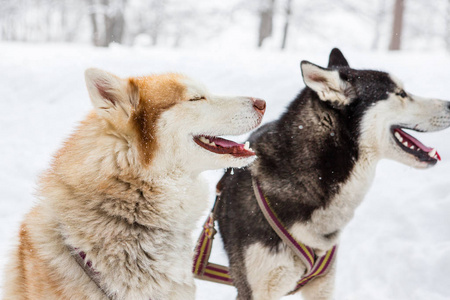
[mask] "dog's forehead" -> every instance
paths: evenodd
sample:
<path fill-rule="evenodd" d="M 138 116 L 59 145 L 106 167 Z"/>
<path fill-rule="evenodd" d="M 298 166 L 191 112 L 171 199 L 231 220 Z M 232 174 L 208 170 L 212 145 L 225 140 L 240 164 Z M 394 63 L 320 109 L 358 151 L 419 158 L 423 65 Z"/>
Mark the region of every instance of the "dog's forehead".
<path fill-rule="evenodd" d="M 187 89 L 183 83 L 184 75 L 173 73 L 168 73 L 166 74 L 145 76 L 129 78 L 129 80 L 134 82 L 138 87 L 139 91 L 140 103 L 144 105 L 159 106 L 169 104 L 173 104 L 178 101 L 183 99 Z"/>
<path fill-rule="evenodd" d="M 390 74 L 385 72 L 373 70 L 352 70 L 351 76 L 356 87 L 359 91 L 370 94 L 374 94 L 394 92 L 397 88 L 398 85 L 396 81 L 393 80 Z"/>
<path fill-rule="evenodd" d="M 404 87 L 404 85 L 402 81 L 400 80 L 395 76 L 391 74 L 389 74 L 389 76 L 392 81 L 399 89 L 403 89 Z"/>
<path fill-rule="evenodd" d="M 180 80 L 185 87 L 186 89 L 186 96 L 189 97 L 204 96 L 208 94 L 209 93 L 206 87 L 201 83 L 195 80 L 188 77 L 186 77 Z"/>

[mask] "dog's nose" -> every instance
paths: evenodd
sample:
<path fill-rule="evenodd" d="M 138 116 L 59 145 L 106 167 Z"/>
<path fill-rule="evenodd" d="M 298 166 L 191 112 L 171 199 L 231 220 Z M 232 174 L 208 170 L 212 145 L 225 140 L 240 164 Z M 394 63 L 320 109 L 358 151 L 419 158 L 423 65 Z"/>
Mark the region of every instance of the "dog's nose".
<path fill-rule="evenodd" d="M 253 101 L 253 106 L 256 110 L 262 114 L 266 113 L 265 112 L 266 106 L 266 102 L 264 100 L 257 98 L 253 98 L 252 96 L 251 100 Z"/>

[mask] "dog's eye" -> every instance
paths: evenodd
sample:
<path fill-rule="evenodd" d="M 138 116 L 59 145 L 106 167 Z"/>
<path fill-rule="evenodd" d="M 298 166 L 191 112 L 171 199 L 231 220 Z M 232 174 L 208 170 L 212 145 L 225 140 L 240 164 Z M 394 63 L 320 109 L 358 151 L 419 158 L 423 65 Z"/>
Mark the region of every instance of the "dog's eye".
<path fill-rule="evenodd" d="M 194 101 L 205 100 L 207 99 L 203 96 L 200 96 L 196 97 L 189 99 L 189 101 Z"/>
<path fill-rule="evenodd" d="M 402 98 L 406 98 L 407 96 L 406 92 L 403 90 L 397 93 L 396 94 L 396 95 L 401 97 Z"/>

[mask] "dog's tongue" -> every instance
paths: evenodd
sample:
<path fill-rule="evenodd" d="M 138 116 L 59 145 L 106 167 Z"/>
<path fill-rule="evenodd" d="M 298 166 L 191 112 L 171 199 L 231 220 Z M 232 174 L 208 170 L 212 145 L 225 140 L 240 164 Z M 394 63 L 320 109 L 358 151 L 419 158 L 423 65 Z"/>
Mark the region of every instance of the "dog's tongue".
<path fill-rule="evenodd" d="M 402 136 L 408 140 L 423 151 L 428 153 L 428 152 L 432 151 L 432 148 L 426 146 L 418 140 L 412 136 L 403 131 L 400 131 Z"/>
<path fill-rule="evenodd" d="M 210 141 L 215 143 L 217 145 L 226 148 L 236 147 L 243 148 L 244 146 L 245 145 L 239 144 L 230 140 L 228 140 L 216 137 L 209 137 Z"/>

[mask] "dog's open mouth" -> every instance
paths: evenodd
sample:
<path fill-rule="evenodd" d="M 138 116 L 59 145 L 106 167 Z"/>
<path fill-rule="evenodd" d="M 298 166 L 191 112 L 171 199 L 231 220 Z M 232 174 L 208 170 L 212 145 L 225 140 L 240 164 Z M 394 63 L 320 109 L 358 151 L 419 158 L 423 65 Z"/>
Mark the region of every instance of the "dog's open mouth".
<path fill-rule="evenodd" d="M 202 136 L 195 136 L 194 140 L 197 144 L 205 149 L 218 154 L 230 154 L 236 157 L 247 157 L 255 155 L 248 142 L 244 144 L 239 144 L 232 141 L 217 137 L 200 135 Z"/>
<path fill-rule="evenodd" d="M 398 145 L 406 152 L 411 154 L 417 157 L 421 161 L 426 162 L 431 164 L 435 164 L 439 160 L 440 162 L 441 158 L 436 149 L 428 147 L 412 136 L 408 134 L 399 127 L 392 127 L 392 132 Z M 408 127 L 404 129 L 409 129 Z"/>

